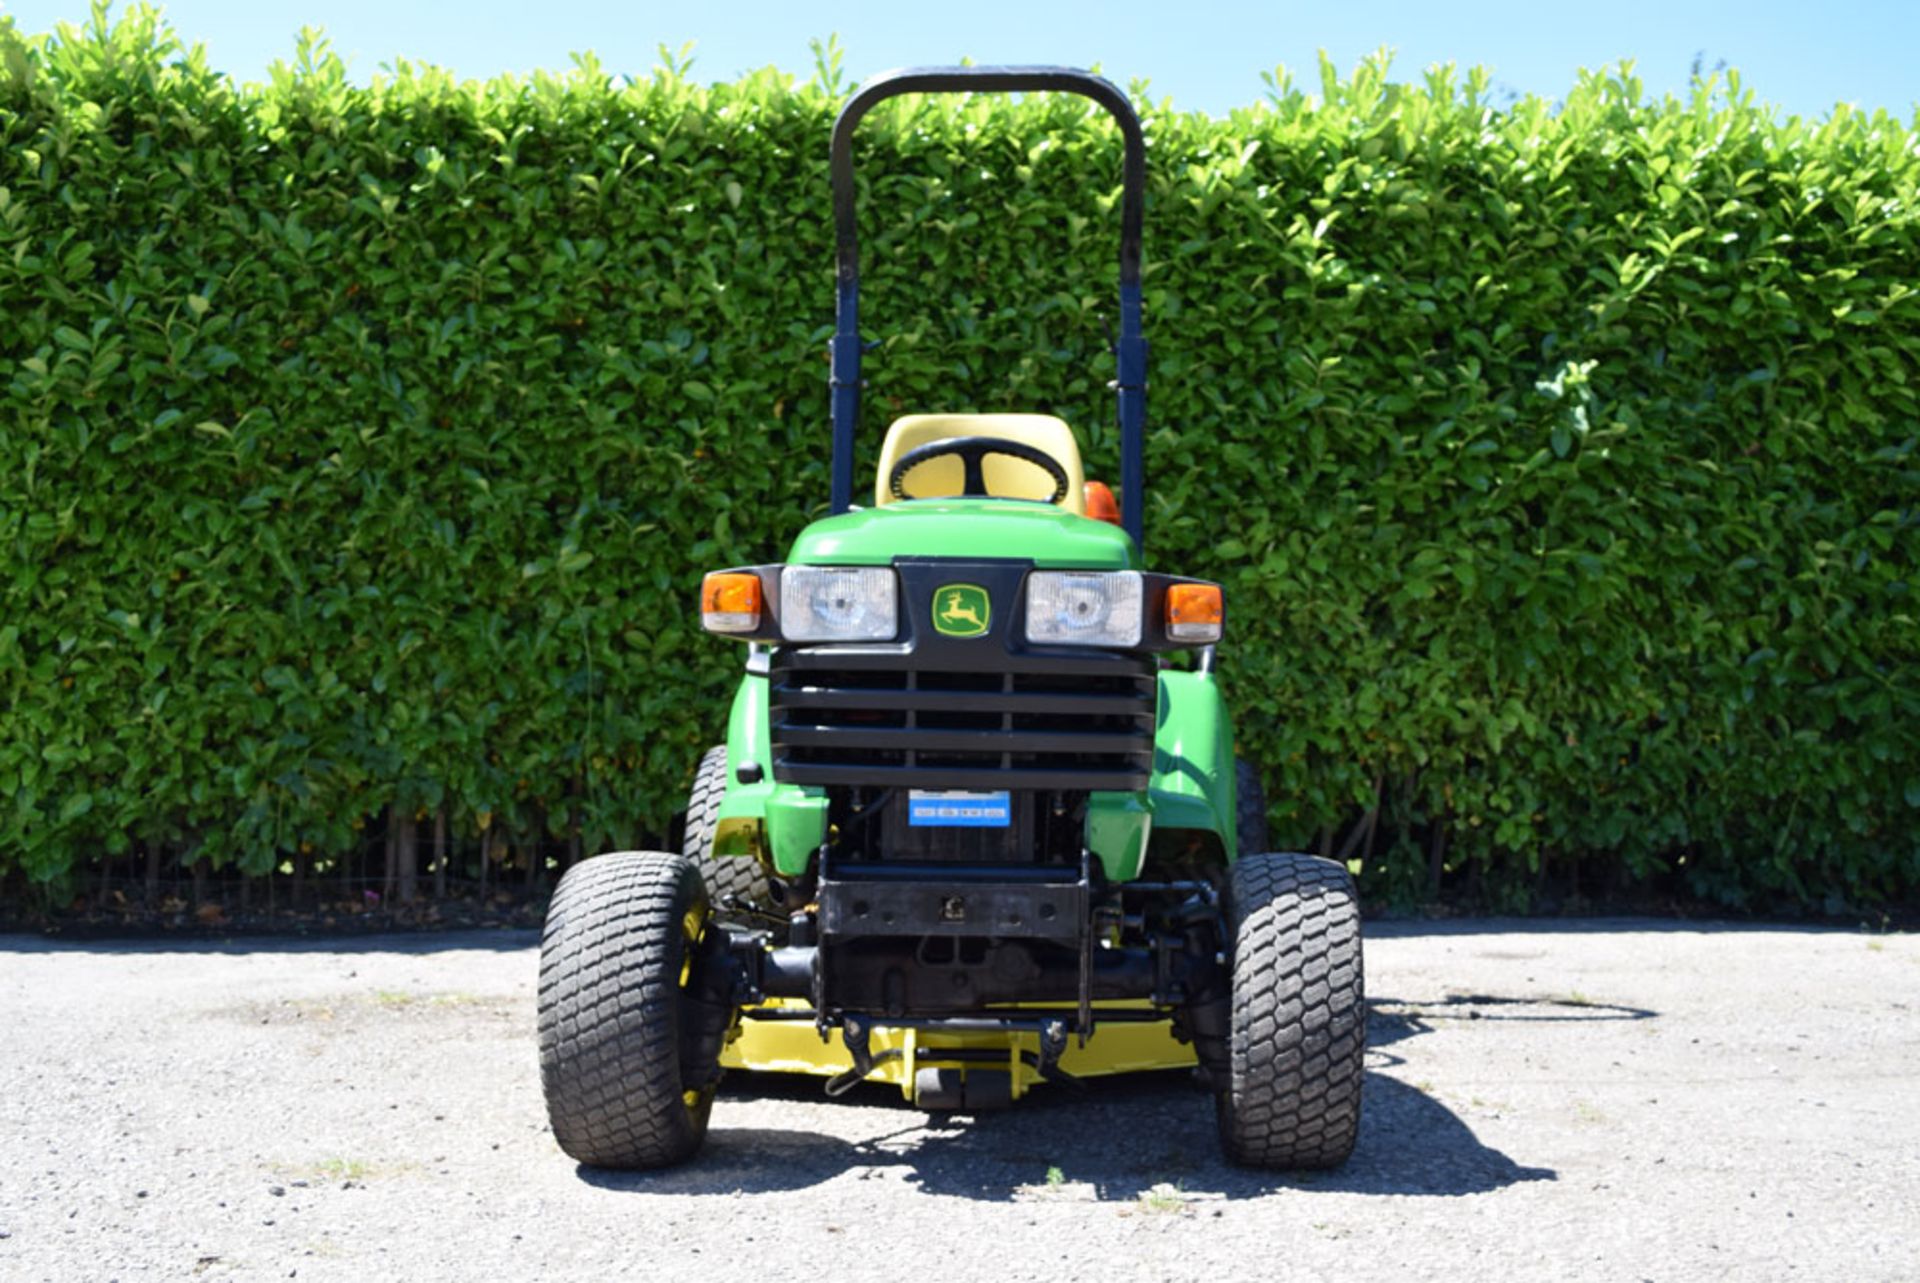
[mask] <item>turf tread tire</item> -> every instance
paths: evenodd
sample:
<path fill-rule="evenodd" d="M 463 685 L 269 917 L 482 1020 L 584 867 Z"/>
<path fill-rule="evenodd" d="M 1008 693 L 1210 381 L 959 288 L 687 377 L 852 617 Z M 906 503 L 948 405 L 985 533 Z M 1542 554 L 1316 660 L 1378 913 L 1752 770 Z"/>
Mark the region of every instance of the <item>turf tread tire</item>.
<path fill-rule="evenodd" d="M 692 1156 L 704 1139 L 719 1066 L 692 1075 L 706 1081 L 691 1082 L 682 1061 L 680 981 L 688 947 L 684 924 L 689 912 L 705 912 L 707 898 L 698 870 L 682 856 L 653 852 L 620 852 L 595 857 L 569 869 L 555 891 L 543 930 L 538 1001 L 538 1037 L 541 1078 L 552 1131 L 562 1150 L 582 1164 L 615 1169 L 646 1169 L 670 1166 Z M 682 1093 L 690 1088 L 700 1092 L 698 1103 L 690 1104 Z"/>
<path fill-rule="evenodd" d="M 1243 758 L 1236 758 L 1236 836 L 1238 853 L 1242 855 L 1267 851 L 1270 841 L 1265 794 L 1257 768 L 1253 763 Z"/>
<path fill-rule="evenodd" d="M 709 749 L 700 759 L 687 805 L 681 854 L 695 863 L 705 882 L 716 917 L 719 921 L 765 930 L 768 925 L 766 918 L 728 907 L 738 905 L 778 916 L 778 909 L 767 890 L 767 876 L 758 860 L 748 856 L 716 856 L 713 849 L 719 809 L 727 788 L 727 750 L 723 744 Z"/>
<path fill-rule="evenodd" d="M 1353 1151 L 1361 1116 L 1366 1017 L 1359 904 L 1351 878 L 1340 864 L 1313 856 L 1289 853 L 1244 854 L 1230 871 L 1229 918 L 1234 933 L 1228 1086 L 1217 1098 L 1222 1146 L 1229 1160 L 1244 1166 L 1285 1170 L 1339 1167 Z"/>

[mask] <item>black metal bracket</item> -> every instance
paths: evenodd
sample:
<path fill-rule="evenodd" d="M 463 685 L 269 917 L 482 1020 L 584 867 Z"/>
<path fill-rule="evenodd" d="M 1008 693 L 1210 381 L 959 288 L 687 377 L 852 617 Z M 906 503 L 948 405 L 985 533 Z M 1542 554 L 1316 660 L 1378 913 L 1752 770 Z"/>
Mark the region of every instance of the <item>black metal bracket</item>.
<path fill-rule="evenodd" d="M 841 1029 L 842 1041 L 848 1052 L 856 1074 L 863 1079 L 872 1071 L 873 1063 L 869 1042 L 870 1028 L 863 1018 L 849 1017 L 843 1020 Z"/>
<path fill-rule="evenodd" d="M 1076 941 L 1087 933 L 1085 918 L 1088 891 L 1084 882 L 1025 882 L 822 880 L 819 895 L 819 922 L 822 936 L 837 942 L 867 936 L 982 937 Z"/>
<path fill-rule="evenodd" d="M 1077 1030 L 1080 1047 L 1085 1047 L 1093 1029 L 1092 1004 L 1093 974 L 1093 926 L 1091 920 L 1083 917 L 1079 942 L 1079 972 L 1077 994 Z M 1091 891 L 1091 851 L 1083 846 L 1081 853 L 1080 884 L 1090 899 Z"/>
<path fill-rule="evenodd" d="M 1067 1024 L 1062 1020 L 1052 1019 L 1041 1022 L 1038 1032 L 1039 1051 L 1037 1069 L 1041 1077 L 1049 1080 L 1073 1083 L 1078 1081 L 1059 1067 L 1059 1061 L 1066 1051 L 1068 1038 Z"/>
<path fill-rule="evenodd" d="M 897 1048 L 884 1050 L 876 1056 L 870 1050 L 870 1027 L 865 1020 L 857 1017 L 848 1017 L 843 1021 L 841 1029 L 842 1039 L 852 1062 L 852 1067 L 830 1079 L 825 1086 L 826 1095 L 833 1097 L 843 1095 L 871 1075 L 879 1065 L 903 1058 L 903 1052 Z"/>
<path fill-rule="evenodd" d="M 734 927 L 722 927 L 716 936 L 724 955 L 723 967 L 727 968 L 730 1003 L 736 1007 L 744 1007 L 760 1002 L 765 996 L 765 961 L 769 933 Z"/>

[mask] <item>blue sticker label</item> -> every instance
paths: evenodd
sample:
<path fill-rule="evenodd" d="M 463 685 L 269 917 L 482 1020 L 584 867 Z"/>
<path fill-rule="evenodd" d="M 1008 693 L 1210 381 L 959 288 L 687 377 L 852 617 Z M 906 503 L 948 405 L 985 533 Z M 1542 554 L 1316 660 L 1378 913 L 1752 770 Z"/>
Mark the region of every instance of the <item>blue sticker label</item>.
<path fill-rule="evenodd" d="M 941 791 L 911 790 L 909 797 L 909 826 L 978 827 L 1009 827 L 1011 818 L 1010 791 L 990 792 Z"/>

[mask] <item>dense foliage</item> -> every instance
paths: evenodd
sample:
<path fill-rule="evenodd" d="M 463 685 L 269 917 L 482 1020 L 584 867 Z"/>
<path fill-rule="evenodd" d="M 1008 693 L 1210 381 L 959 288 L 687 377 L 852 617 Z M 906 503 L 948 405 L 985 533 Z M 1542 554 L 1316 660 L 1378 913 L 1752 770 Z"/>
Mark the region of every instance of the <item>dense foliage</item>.
<path fill-rule="evenodd" d="M 827 493 L 824 341 L 832 313 L 825 139 L 844 87 L 830 58 L 809 84 L 769 72 L 703 88 L 672 64 L 627 82 L 583 59 L 568 75 L 467 85 L 406 64 L 364 88 L 315 40 L 264 86 L 239 89 L 142 9 L 43 39 L 0 31 L 0 866 L 43 882 L 135 842 L 260 873 L 294 850 L 340 852 L 370 812 L 444 810 L 458 832 L 582 829 L 588 848 L 664 825 L 701 749 L 720 734 L 738 648 L 702 637 L 690 609 L 704 568 L 777 557 Z M 1243 750 L 1265 766 L 1278 836 L 1370 856 L 1376 893 L 1425 895 L 1432 861 L 1511 901 L 1546 862 L 1630 882 L 1669 874 L 1728 903 L 1826 905 L 1911 895 L 1920 882 L 1920 641 L 1913 598 L 1920 477 L 1920 135 L 1884 114 L 1779 121 L 1733 78 L 1651 102 L 1628 71 L 1584 77 L 1562 101 L 1491 105 L 1482 74 L 1395 85 L 1374 60 L 1307 95 L 1279 77 L 1267 102 L 1219 120 L 1149 106 L 1148 332 L 1154 344 L 1147 532 L 1154 565 L 1223 579 L 1233 613 L 1224 660 Z M 1115 135 L 1079 100 L 927 99 L 881 109 L 862 131 L 871 450 L 892 411 L 1008 407 L 1056 411 L 1084 431 L 1094 475 L 1114 474 L 1106 321 L 1114 286 Z"/>

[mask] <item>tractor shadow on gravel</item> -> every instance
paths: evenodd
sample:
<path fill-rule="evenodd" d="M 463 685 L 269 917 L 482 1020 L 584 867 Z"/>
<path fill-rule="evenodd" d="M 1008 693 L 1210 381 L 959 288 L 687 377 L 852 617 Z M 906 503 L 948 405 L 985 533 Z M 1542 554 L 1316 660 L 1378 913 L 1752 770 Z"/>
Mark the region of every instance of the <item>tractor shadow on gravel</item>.
<path fill-rule="evenodd" d="M 1558 1179 L 1553 1169 L 1526 1166 L 1480 1141 L 1466 1121 L 1430 1092 L 1384 1072 L 1406 1063 L 1387 1048 L 1429 1031 L 1441 1020 L 1611 1021 L 1654 1019 L 1653 1011 L 1591 1002 L 1472 994 L 1413 1004 L 1383 997 L 1369 1001 L 1369 1057 L 1362 1128 L 1354 1156 L 1337 1172 L 1285 1174 L 1249 1171 L 1227 1165 L 1218 1154 L 1212 1100 L 1187 1071 L 1093 1080 L 1080 1089 L 1045 1086 L 1009 1111 L 971 1115 L 930 1114 L 910 1107 L 891 1086 L 857 1088 L 839 1105 L 875 1120 L 867 1139 L 849 1140 L 812 1131 L 727 1127 L 728 1103 L 746 1100 L 818 1104 L 821 1088 L 815 1080 L 777 1075 L 732 1076 L 723 1087 L 704 1152 L 684 1167 L 661 1173 L 615 1173 L 580 1167 L 580 1179 L 598 1187 L 659 1193 L 757 1193 L 808 1187 L 853 1173 L 864 1179 L 902 1179 L 927 1193 L 990 1201 L 1075 1201 L 1138 1205 L 1141 1215 L 1202 1211 L 1209 1203 L 1258 1197 L 1289 1189 L 1379 1195 L 1449 1197 L 1491 1192 L 1514 1184 Z"/>

